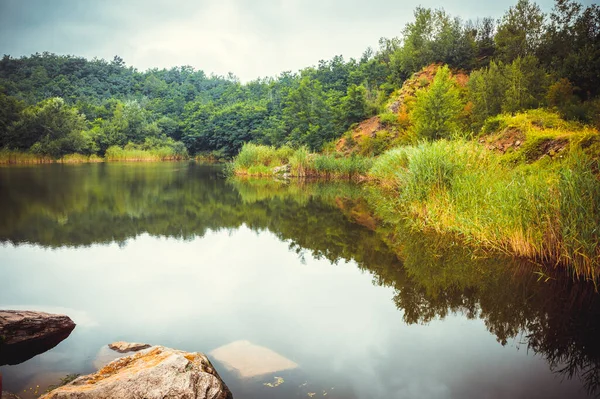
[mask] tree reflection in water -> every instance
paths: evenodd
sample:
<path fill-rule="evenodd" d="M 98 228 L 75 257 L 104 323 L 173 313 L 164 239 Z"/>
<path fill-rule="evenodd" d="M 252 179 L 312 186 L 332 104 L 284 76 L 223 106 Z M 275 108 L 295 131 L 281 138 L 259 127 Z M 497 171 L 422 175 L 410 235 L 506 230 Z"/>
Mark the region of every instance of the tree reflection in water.
<path fill-rule="evenodd" d="M 552 370 L 569 378 L 581 378 L 590 393 L 600 393 L 600 299 L 593 284 L 573 281 L 557 271 L 497 254 L 470 249 L 457 238 L 410 231 L 393 208 L 393 202 L 383 193 L 342 182 L 281 182 L 270 180 L 223 179 L 220 168 L 184 163 L 150 164 L 49 165 L 42 167 L 0 168 L 0 241 L 16 244 L 32 243 L 46 247 L 80 246 L 116 242 L 121 243 L 142 233 L 186 239 L 202 236 L 209 230 L 232 229 L 245 225 L 256 231 L 269 230 L 285 241 L 301 256 L 307 251 L 317 258 L 325 258 L 333 262 L 352 260 L 362 269 L 371 273 L 376 284 L 395 288 L 394 301 L 406 323 L 424 323 L 458 312 L 469 318 L 481 318 L 501 345 L 515 339 L 546 358 Z"/>

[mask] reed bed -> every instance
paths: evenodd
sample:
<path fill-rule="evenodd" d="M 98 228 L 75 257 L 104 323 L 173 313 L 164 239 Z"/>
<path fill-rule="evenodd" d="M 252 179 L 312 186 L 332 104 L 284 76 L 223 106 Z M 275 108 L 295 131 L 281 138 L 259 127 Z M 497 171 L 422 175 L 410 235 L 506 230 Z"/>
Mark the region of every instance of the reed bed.
<path fill-rule="evenodd" d="M 186 158 L 184 154 L 178 154 L 170 147 L 161 147 L 149 150 L 135 149 L 126 149 L 116 146 L 112 146 L 107 149 L 105 156 L 106 161 L 125 161 L 129 162 L 160 161 L 165 161 L 182 160 Z"/>
<path fill-rule="evenodd" d="M 343 157 L 330 154 L 319 154 L 311 153 L 304 146 L 294 150 L 289 147 L 278 148 L 251 144 L 245 144 L 233 162 L 233 174 L 263 177 L 272 176 L 282 173 L 286 173 L 290 176 L 297 177 L 333 178 L 350 179 L 365 175 L 368 171 L 372 164 L 372 159 L 360 156 Z M 278 168 L 284 166 L 286 164 L 286 169 Z"/>
<path fill-rule="evenodd" d="M 443 140 L 389 150 L 375 161 L 370 176 L 388 191 L 388 202 L 395 206 L 378 201 L 379 211 L 384 220 L 392 218 L 390 212 L 402 212 L 414 227 L 457 235 L 475 245 L 502 250 L 515 256 L 535 259 L 546 264 L 565 265 L 575 277 L 596 280 L 600 274 L 600 181 L 597 174 L 599 162 L 580 151 L 571 151 L 564 161 L 551 166 L 544 164 L 526 164 L 508 167 L 499 156 L 472 142 Z"/>
<path fill-rule="evenodd" d="M 58 163 L 74 164 L 77 163 L 99 163 L 104 162 L 104 159 L 94 154 L 90 155 L 86 155 L 74 153 L 75 154 L 68 154 L 55 161 Z"/>
<path fill-rule="evenodd" d="M 2 149 L 0 152 L 0 164 L 36 164 L 51 163 L 55 161 L 51 157 L 13 150 Z"/>

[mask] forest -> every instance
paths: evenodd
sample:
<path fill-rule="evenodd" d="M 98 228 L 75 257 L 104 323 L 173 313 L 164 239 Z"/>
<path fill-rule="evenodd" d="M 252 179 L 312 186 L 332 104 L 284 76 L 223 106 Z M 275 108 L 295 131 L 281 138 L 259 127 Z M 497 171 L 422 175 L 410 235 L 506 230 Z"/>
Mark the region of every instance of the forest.
<path fill-rule="evenodd" d="M 598 126 L 600 121 L 600 7 L 594 4 L 586 7 L 572 0 L 557 0 L 551 13 L 543 13 L 539 6 L 528 0 L 520 0 L 498 20 L 488 17 L 465 21 L 440 9 L 416 8 L 413 21 L 400 28 L 398 37 L 380 39 L 378 49 L 367 48 L 360 59 L 346 59 L 339 55 L 296 72 L 286 71 L 277 76 L 241 83 L 235 75 L 215 76 L 189 66 L 139 72 L 117 55 L 110 61 L 44 53 L 19 58 L 3 55 L 0 66 L 0 162 L 37 161 L 58 159 L 111 160 L 143 159 L 146 155 L 158 159 L 177 159 L 198 155 L 210 156 L 217 159 L 231 159 L 247 143 L 321 151 L 333 148 L 336 141 L 357 123 L 376 115 L 392 127 L 389 142 L 368 152 L 374 156 L 403 139 L 436 139 L 460 134 L 467 138 L 477 135 L 490 117 L 504 113 L 517 113 L 528 109 L 545 108 L 570 121 Z M 390 112 L 389 105 L 405 82 L 422 68 L 432 65 L 448 65 L 436 84 L 426 87 L 409 108 Z M 465 76 L 461 86 L 450 78 L 454 74 Z"/>

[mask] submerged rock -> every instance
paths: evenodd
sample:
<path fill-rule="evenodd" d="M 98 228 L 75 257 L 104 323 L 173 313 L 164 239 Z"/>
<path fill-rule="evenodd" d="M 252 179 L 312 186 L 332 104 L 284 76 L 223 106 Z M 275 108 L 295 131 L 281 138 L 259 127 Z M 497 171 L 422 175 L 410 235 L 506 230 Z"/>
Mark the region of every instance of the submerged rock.
<path fill-rule="evenodd" d="M 231 393 L 206 356 L 200 353 L 191 353 L 159 346 L 154 346 L 137 353 L 115 360 L 95 373 L 80 377 L 68 384 L 58 388 L 41 397 L 41 399 L 122 399 L 127 398 L 164 399 L 232 399 Z"/>
<path fill-rule="evenodd" d="M 5 310 L 0 310 L 0 366 L 6 364 L 13 365 L 21 363 L 52 348 L 69 336 L 76 324 L 66 315 L 59 315 L 42 312 Z"/>
<path fill-rule="evenodd" d="M 299 367 L 296 363 L 267 348 L 253 344 L 248 341 L 243 340 L 241 341 L 236 341 L 211 351 L 210 355 L 225 366 L 228 370 L 237 373 L 242 378 L 251 378 L 285 370 L 290 370 Z"/>
<path fill-rule="evenodd" d="M 120 353 L 134 352 L 149 348 L 151 347 L 151 345 L 142 343 L 131 343 L 122 341 L 118 341 L 112 343 L 108 345 L 109 348 Z"/>

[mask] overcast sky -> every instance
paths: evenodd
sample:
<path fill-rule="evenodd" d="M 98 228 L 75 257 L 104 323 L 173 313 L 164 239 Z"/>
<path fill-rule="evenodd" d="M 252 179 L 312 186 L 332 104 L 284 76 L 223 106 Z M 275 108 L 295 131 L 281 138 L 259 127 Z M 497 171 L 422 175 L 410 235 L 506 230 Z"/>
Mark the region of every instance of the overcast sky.
<path fill-rule="evenodd" d="M 368 46 L 377 47 L 379 37 L 398 37 L 405 23 L 411 20 L 414 8 L 418 5 L 435 8 L 443 6 L 448 13 L 470 19 L 486 16 L 499 17 L 517 1 L 450 0 L 444 1 L 422 0 L 199 0 L 195 1 L 173 0 L 143 0 L 138 1 L 116 0 L 88 1 L 83 0 L 0 0 L 0 53 L 17 57 L 45 51 L 63 54 L 111 59 L 118 54 L 128 64 L 140 70 L 186 65 L 220 75 L 232 72 L 245 82 L 259 77 L 274 76 L 285 70 L 295 71 L 340 54 L 347 58 L 359 58 Z M 552 8 L 553 0 L 541 0 L 537 2 L 546 12 Z M 594 0 L 585 0 L 583 4 L 589 4 Z"/>

